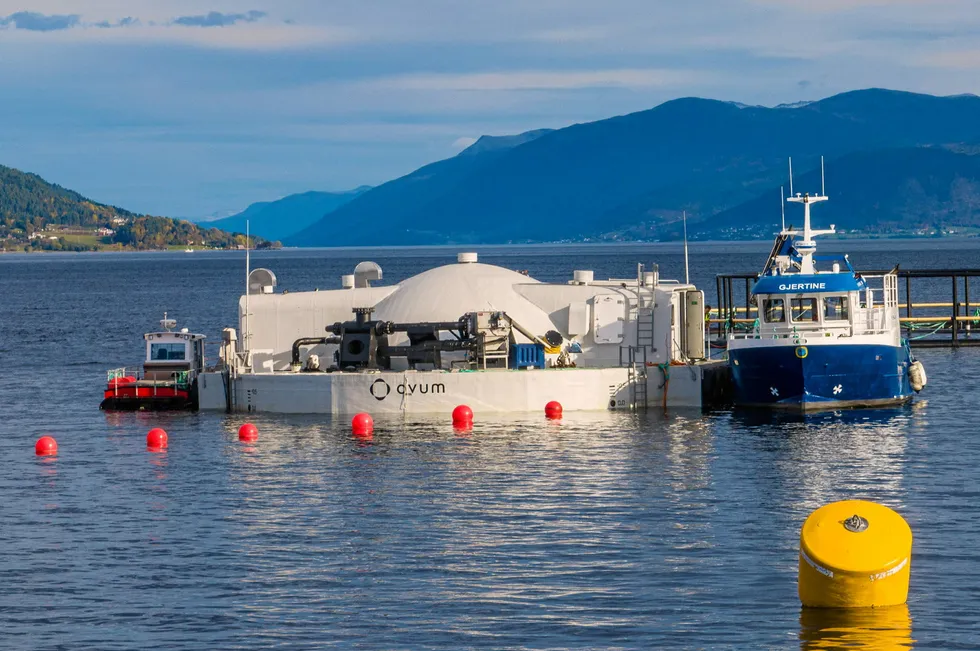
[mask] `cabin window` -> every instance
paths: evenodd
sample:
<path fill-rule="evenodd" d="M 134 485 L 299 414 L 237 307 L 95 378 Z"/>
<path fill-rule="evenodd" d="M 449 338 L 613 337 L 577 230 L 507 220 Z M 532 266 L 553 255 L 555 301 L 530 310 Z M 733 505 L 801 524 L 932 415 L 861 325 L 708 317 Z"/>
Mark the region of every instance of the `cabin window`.
<path fill-rule="evenodd" d="M 848 300 L 847 296 L 835 296 L 833 297 L 828 297 L 824 299 L 824 321 L 846 321 L 849 319 Z"/>
<path fill-rule="evenodd" d="M 817 303 L 816 298 L 795 298 L 791 300 L 791 317 L 794 322 L 818 322 Z"/>
<path fill-rule="evenodd" d="M 784 303 L 783 299 L 764 299 L 763 303 L 764 319 L 766 323 L 781 323 L 785 322 L 785 318 Z"/>
<path fill-rule="evenodd" d="M 185 360 L 185 345 L 182 343 L 155 343 L 151 344 L 150 357 L 151 361 L 160 361 Z"/>

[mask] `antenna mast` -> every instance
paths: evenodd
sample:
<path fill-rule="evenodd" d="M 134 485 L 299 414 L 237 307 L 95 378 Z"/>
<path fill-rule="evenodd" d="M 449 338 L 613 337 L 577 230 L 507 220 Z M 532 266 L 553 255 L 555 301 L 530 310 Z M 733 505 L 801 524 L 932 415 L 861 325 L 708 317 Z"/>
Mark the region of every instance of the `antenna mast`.
<path fill-rule="evenodd" d="M 800 270 L 803 274 L 815 274 L 814 262 L 812 257 L 816 249 L 816 243 L 812 240 L 816 236 L 834 233 L 833 224 L 829 230 L 820 230 L 811 228 L 810 209 L 812 204 L 824 201 L 828 199 L 823 193 L 823 157 L 821 157 L 821 179 L 822 185 L 821 194 L 812 196 L 808 193 L 798 196 L 792 194 L 792 170 L 790 158 L 790 173 L 791 195 L 786 201 L 802 204 L 804 209 L 804 221 L 802 238 L 795 243 L 795 250 L 801 255 Z"/>
<path fill-rule="evenodd" d="M 246 223 L 246 255 L 245 312 L 243 322 L 243 341 L 246 351 L 250 350 L 249 343 L 249 290 L 250 262 L 250 222 L 247 218 Z"/>
<path fill-rule="evenodd" d="M 826 196 L 825 187 L 824 162 L 824 158 L 825 157 L 821 156 L 821 196 Z"/>
<path fill-rule="evenodd" d="M 781 209 L 782 227 L 783 232 L 786 230 L 785 217 L 785 199 L 784 186 L 781 186 L 780 190 L 781 192 Z"/>
<path fill-rule="evenodd" d="M 683 224 L 684 246 L 684 254 L 685 276 L 685 284 L 690 284 L 689 275 L 688 245 L 686 222 L 686 209 L 683 213 Z"/>

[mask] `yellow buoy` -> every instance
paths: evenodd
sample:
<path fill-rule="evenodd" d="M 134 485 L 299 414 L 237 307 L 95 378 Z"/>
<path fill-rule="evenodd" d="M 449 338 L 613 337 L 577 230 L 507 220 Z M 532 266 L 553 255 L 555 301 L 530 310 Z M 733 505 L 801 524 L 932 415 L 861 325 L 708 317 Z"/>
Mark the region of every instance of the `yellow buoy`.
<path fill-rule="evenodd" d="M 898 605 L 906 603 L 910 576 L 912 532 L 905 520 L 892 509 L 876 503 L 858 500 L 847 500 L 826 505 L 811 513 L 801 529 L 799 568 L 799 596 L 804 606 L 828 608 L 843 608 Z"/>

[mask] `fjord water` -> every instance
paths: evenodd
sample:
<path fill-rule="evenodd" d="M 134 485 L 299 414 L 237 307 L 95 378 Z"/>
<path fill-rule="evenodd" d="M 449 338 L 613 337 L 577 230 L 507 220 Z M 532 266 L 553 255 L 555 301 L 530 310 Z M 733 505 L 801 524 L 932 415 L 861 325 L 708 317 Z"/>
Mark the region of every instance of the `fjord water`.
<path fill-rule="evenodd" d="M 242 253 L 174 253 L 0 256 L 0 400 L 0 499 L 0 648 L 57 649 L 352 648 L 386 649 L 545 648 L 980 648 L 977 466 L 980 460 L 976 411 L 980 349 L 920 351 L 931 383 L 909 408 L 789 417 L 723 412 L 569 413 L 557 424 L 538 414 L 494 418 L 479 414 L 472 432 L 456 433 L 445 417 L 377 420 L 373 440 L 352 438 L 346 418 L 258 415 L 259 442 L 241 445 L 234 434 L 243 417 L 220 414 L 105 414 L 98 410 L 105 369 L 141 360 L 143 332 L 155 328 L 164 312 L 215 340 L 224 326 L 233 326 L 244 274 Z M 857 618 L 801 611 L 796 594 L 798 534 L 806 515 L 822 504 L 845 497 L 881 501 L 907 517 L 915 535 L 909 608 L 865 614 Z M 634 277 L 636 261 L 660 263 L 664 277 L 683 278 L 683 257 L 676 245 L 585 246 L 481 247 L 481 260 L 523 270 L 542 280 L 568 280 L 573 269 L 595 269 L 597 277 Z M 363 258 L 380 262 L 389 283 L 454 259 L 455 248 L 390 250 L 304 250 L 253 253 L 253 264 L 275 270 L 282 290 L 330 289 Z M 847 250 L 858 268 L 977 267 L 980 240 L 834 243 L 821 248 Z M 762 243 L 697 245 L 691 253 L 691 277 L 713 297 L 714 273 L 757 271 L 769 249 Z M 154 425 L 168 429 L 171 447 L 164 453 L 147 452 L 143 436 Z M 59 439 L 58 457 L 35 458 L 32 443 L 45 432 Z"/>

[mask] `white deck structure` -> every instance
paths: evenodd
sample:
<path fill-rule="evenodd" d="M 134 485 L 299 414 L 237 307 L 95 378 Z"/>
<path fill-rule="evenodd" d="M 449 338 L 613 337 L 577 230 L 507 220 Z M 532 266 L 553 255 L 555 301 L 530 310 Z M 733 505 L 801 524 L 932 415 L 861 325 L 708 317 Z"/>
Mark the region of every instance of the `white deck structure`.
<path fill-rule="evenodd" d="M 512 270 L 479 262 L 475 253 L 461 253 L 456 263 L 434 268 L 390 286 L 370 286 L 382 277 L 378 265 L 362 262 L 352 276 L 343 276 L 340 290 L 277 293 L 275 275 L 261 268 L 251 272 L 249 293 L 239 300 L 239 331 L 225 330 L 221 366 L 202 375 L 199 386 L 201 409 L 289 413 L 446 413 L 459 404 L 467 404 L 478 412 L 539 411 L 550 400 L 560 401 L 566 411 L 620 409 L 658 405 L 700 407 L 705 345 L 703 293 L 691 285 L 659 279 L 658 273 L 639 266 L 636 278 L 595 281 L 591 271 L 577 271 L 567 283 L 544 283 Z M 521 344 L 536 344 L 544 351 L 544 368 L 514 369 L 506 353 Z M 469 328 L 451 332 L 444 328 L 426 344 L 398 324 L 463 323 Z M 385 341 L 355 368 L 343 360 L 362 350 L 354 338 Z M 448 348 L 423 362 L 417 354 L 426 345 Z M 354 324 L 354 308 L 373 308 L 364 325 Z M 350 335 L 359 326 L 371 335 Z"/>

